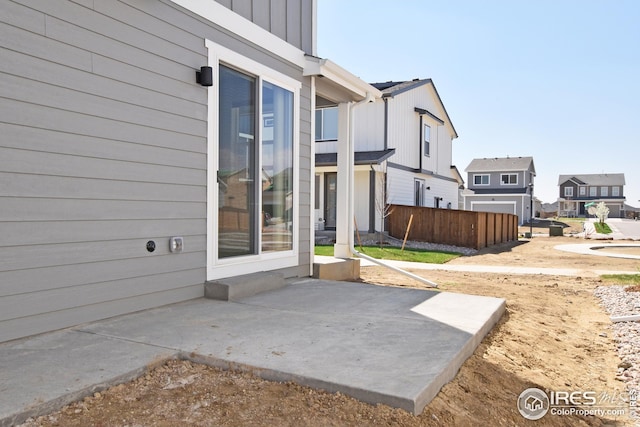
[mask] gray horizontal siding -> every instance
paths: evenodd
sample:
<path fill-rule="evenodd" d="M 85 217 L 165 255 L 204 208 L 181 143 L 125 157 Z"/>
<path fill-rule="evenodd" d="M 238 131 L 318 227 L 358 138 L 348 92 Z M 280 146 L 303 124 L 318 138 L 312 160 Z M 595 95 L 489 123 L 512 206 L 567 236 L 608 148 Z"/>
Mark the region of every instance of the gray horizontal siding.
<path fill-rule="evenodd" d="M 198 99 L 202 102 L 195 102 L 134 85 L 114 80 L 108 85 L 104 85 L 104 78 L 98 75 L 66 66 L 51 63 L 45 60 L 12 51 L 8 49 L 0 49 L 0 56 L 4 59 L 0 64 L 0 71 L 14 76 L 40 82 L 57 87 L 73 91 L 102 97 L 169 113 L 173 115 L 202 120 L 206 119 L 198 105 L 205 101 L 203 90 L 198 90 Z M 117 68 L 117 63 L 109 62 L 105 60 L 100 63 L 100 68 Z M 113 71 L 109 74 L 116 75 Z"/>
<path fill-rule="evenodd" d="M 123 181 L 160 182 L 187 185 L 202 185 L 206 177 L 206 171 L 202 170 L 124 161 L 86 157 L 64 154 L 57 154 L 0 147 L 0 169 L 7 172 L 30 173 L 36 173 L 42 175 L 50 175 L 72 177 L 82 177 Z"/>
<path fill-rule="evenodd" d="M 165 255 L 169 253 L 169 238 L 158 239 L 150 236 L 147 238 L 112 241 L 98 241 L 74 243 L 59 243 L 47 245 L 23 246 L 4 247 L 0 248 L 0 257 L 3 261 L 4 271 L 53 266 L 91 263 L 99 261 L 105 261 L 123 259 L 141 258 L 142 263 L 147 257 Z M 188 239 L 189 250 L 185 246 L 185 251 L 205 251 L 205 241 L 204 236 L 193 236 Z M 156 250 L 150 254 L 146 249 L 146 243 L 148 238 L 156 241 Z"/>
<path fill-rule="evenodd" d="M 83 284 L 82 286 L 43 290 L 39 292 L 36 299 L 30 293 L 7 296 L 3 298 L 6 305 L 4 310 L 0 314 L 0 322 L 16 318 L 32 316 L 48 311 L 53 312 L 71 309 L 78 307 L 103 303 L 113 300 L 117 300 L 171 290 L 181 283 L 190 285 L 201 281 L 204 271 L 200 270 L 176 271 L 156 275 L 152 274 L 110 282 L 100 282 L 93 284 Z"/>
<path fill-rule="evenodd" d="M 0 197 L 58 198 L 117 200 L 144 200 L 156 202 L 160 201 L 191 202 L 199 203 L 206 195 L 206 188 L 202 186 L 184 185 L 169 183 L 157 183 L 124 181 L 109 179 L 108 175 L 105 179 L 94 178 L 89 179 L 70 177 L 64 177 L 10 173 L 0 172 Z M 0 149 L 0 156 L 2 156 L 2 149 Z M 70 195 L 69 188 L 73 191 Z"/>
<path fill-rule="evenodd" d="M 116 1 L 102 0 L 95 11 L 75 2 L 47 0 L 19 1 L 0 4 L 0 166 L 0 332 L 0 341 L 201 296 L 206 263 L 206 168 L 207 90 L 194 83 L 194 70 L 206 61 L 203 35 L 197 36 Z M 180 254 L 171 254 L 168 241 L 171 236 L 184 236 L 186 249 Z M 145 249 L 147 240 L 154 240 L 158 248 L 151 254 Z M 129 13 L 128 22 L 140 24 L 133 26 L 119 20 Z"/>
<path fill-rule="evenodd" d="M 9 100 L 18 100 L 32 104 L 104 118 L 124 123 L 129 123 L 193 135 L 201 135 L 206 133 L 206 122 L 156 110 L 129 103 L 89 94 L 6 74 L 0 82 L 0 98 L 5 98 Z"/>
<path fill-rule="evenodd" d="M 34 245 L 49 245 L 61 243 L 88 242 L 116 240 L 157 238 L 161 236 L 170 237 L 165 234 L 169 229 L 175 235 L 187 237 L 192 236 L 199 236 L 206 225 L 206 219 L 199 220 L 176 218 L 178 219 L 152 219 L 146 218 L 137 220 L 128 219 L 124 220 L 69 221 L 65 220 L 57 221 L 53 224 L 49 221 L 34 221 L 0 222 L 0 236 L 2 236 L 2 247 Z M 193 242 L 190 240 L 185 243 L 190 251 L 194 250 Z"/>
<path fill-rule="evenodd" d="M 140 143 L 110 139 L 88 135 L 76 134 L 48 129 L 36 128 L 26 125 L 17 125 L 0 122 L 0 133 L 3 137 L 0 143 L 2 147 L 79 156 L 103 159 L 127 161 L 140 163 L 199 169 L 206 169 L 206 159 L 202 154 L 206 154 L 206 144 L 198 140 L 197 146 L 191 147 L 181 141 L 176 148 L 176 136 L 168 133 L 165 139 L 151 139 Z M 44 112 L 48 113 L 52 110 L 35 108 L 28 112 Z M 12 103 L 18 108 L 28 109 L 30 107 L 21 103 Z M 192 152 L 186 148 L 198 149 L 200 152 Z M 163 147 L 173 145 L 175 148 Z M 131 139 L 135 135 L 128 135 Z M 141 138 L 145 135 L 140 133 Z"/>
<path fill-rule="evenodd" d="M 149 256 L 149 260 L 142 264 L 138 258 L 116 260 L 85 264 L 80 268 L 74 264 L 43 268 L 35 270 L 46 274 L 46 280 L 33 280 L 33 271 L 27 270 L 16 270 L 0 272 L 0 280 L 5 281 L 0 296 L 23 294 L 68 287 L 76 287 L 98 283 L 124 280 L 143 276 L 151 274 L 158 275 L 180 271 L 201 269 L 204 264 L 204 254 L 193 252 L 177 257 L 173 255 Z M 102 271 L 102 275 L 95 275 L 96 270 Z"/>
<path fill-rule="evenodd" d="M 77 221 L 88 220 L 131 220 L 154 219 L 201 219 L 206 218 L 206 202 L 175 202 L 124 200 L 104 200 L 33 198 L 11 197 L 3 197 L 0 201 L 2 205 L 0 212 L 0 221 L 54 221 L 73 220 Z"/>
<path fill-rule="evenodd" d="M 165 147 L 206 153 L 206 139 L 202 136 L 181 134 L 151 127 L 116 121 L 99 117 L 29 103 L 18 100 L 1 100 L 0 105 L 0 116 L 3 122 L 52 131 L 109 139 L 147 145 L 159 145 Z"/>
<path fill-rule="evenodd" d="M 302 71 L 258 46 L 247 46 L 245 41 L 164 0 L 145 1 L 133 0 L 13 0 L 0 3 L 0 183 L 0 341 L 202 296 L 206 270 L 207 90 L 195 83 L 195 70 L 206 63 L 205 37 L 234 50 L 298 80 Z M 310 112 L 304 107 L 300 124 L 302 133 L 300 191 L 305 194 L 310 190 Z M 309 262 L 309 208 L 301 208 L 300 259 Z M 185 252 L 172 255 L 168 243 L 171 236 L 185 237 Z M 308 264 L 285 270 L 285 276 L 308 275 Z M 309 84 L 305 80 L 300 105 L 311 105 Z M 151 254 L 145 249 L 147 240 L 154 240 L 158 248 Z M 295 22 L 295 14 L 289 16 L 287 26 Z M 251 2 L 253 13 L 260 8 Z"/>
<path fill-rule="evenodd" d="M 0 323 L 0 341 L 6 341 L 40 333 L 44 331 L 60 329 L 100 319 L 152 308 L 176 302 L 200 297 L 203 292 L 201 284 L 179 287 L 162 292 L 157 292 L 124 299 L 116 299 L 98 304 L 87 305 L 59 311 L 50 311 L 28 317 L 19 317 Z"/>

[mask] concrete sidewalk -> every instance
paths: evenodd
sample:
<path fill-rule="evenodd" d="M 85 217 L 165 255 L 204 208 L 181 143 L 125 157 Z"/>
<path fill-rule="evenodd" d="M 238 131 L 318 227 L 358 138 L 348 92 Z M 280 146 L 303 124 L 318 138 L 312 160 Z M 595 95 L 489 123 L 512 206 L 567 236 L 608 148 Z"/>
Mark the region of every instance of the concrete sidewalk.
<path fill-rule="evenodd" d="M 335 282 L 307 279 L 289 285 L 283 288 L 231 302 L 201 299 L 140 312 L 16 341 L 0 344 L 0 427 L 22 422 L 28 417 L 48 413 L 85 396 L 140 375 L 149 366 L 171 358 L 183 358 L 224 368 L 242 368 L 270 380 L 291 380 L 301 384 L 334 392 L 338 391 L 369 403 L 382 403 L 418 414 L 448 381 L 454 377 L 460 367 L 503 314 L 505 307 L 504 299 L 424 290 L 387 287 L 348 282 Z"/>
<path fill-rule="evenodd" d="M 637 274 L 637 271 L 602 270 L 586 268 L 582 269 L 566 268 L 552 268 L 536 267 L 473 265 L 434 264 L 391 260 L 384 260 L 385 263 L 402 269 L 411 270 L 419 270 L 432 271 L 434 270 L 445 271 L 485 273 L 512 274 L 521 275 L 550 275 L 571 276 L 596 277 L 605 274 Z M 361 267 L 372 266 L 378 265 L 361 258 Z M 597 244 L 591 244 L 588 246 L 602 246 Z"/>

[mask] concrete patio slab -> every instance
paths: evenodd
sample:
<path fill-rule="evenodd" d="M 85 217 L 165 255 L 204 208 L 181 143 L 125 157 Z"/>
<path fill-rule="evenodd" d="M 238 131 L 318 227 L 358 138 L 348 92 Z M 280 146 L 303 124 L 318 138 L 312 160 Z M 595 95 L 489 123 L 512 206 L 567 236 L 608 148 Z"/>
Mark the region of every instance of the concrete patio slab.
<path fill-rule="evenodd" d="M 139 376 L 155 361 L 164 361 L 176 352 L 155 346 L 136 343 L 89 334 L 67 329 L 16 341 L 0 344 L 0 426 L 10 426 L 24 421 L 29 417 L 49 413 L 65 405 L 113 385 L 128 381 Z"/>
<path fill-rule="evenodd" d="M 291 380 L 301 384 L 334 392 L 338 391 L 370 403 L 382 403 L 418 414 L 451 378 L 505 311 L 505 301 L 501 299 L 413 289 L 387 287 L 349 282 L 336 282 L 308 279 L 291 284 L 286 287 L 232 302 L 200 299 L 123 316 L 41 336 L 0 344 L 0 358 L 3 362 L 0 404 L 0 425 L 10 425 L 34 415 L 45 413 L 95 391 L 127 380 L 141 373 L 147 365 L 175 356 L 220 367 L 247 370 L 267 379 L 280 381 Z"/>

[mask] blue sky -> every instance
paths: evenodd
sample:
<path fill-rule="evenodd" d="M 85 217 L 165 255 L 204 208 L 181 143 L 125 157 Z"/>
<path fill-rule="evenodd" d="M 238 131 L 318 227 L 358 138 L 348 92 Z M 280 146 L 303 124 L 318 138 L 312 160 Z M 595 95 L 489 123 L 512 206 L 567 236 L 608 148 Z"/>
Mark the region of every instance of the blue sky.
<path fill-rule="evenodd" d="M 537 173 L 535 195 L 546 203 L 558 199 L 558 174 L 625 173 L 627 204 L 640 207 L 640 20 L 640 1 L 632 0 L 438 0 L 318 0 L 318 55 L 329 59 L 368 82 L 398 81 L 425 77 L 433 80 L 459 136 L 454 142 L 453 161 L 466 178 L 464 170 L 473 158 L 533 156 Z"/>

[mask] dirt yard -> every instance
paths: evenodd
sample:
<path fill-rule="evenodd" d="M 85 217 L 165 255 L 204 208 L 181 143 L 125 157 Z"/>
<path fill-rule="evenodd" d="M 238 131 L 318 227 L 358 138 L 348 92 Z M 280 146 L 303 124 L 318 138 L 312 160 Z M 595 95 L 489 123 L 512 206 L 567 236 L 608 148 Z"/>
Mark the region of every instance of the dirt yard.
<path fill-rule="evenodd" d="M 539 421 L 525 421 L 516 408 L 517 397 L 528 387 L 559 391 L 595 391 L 600 396 L 625 392 L 625 385 L 615 379 L 620 361 L 616 354 L 608 317 L 593 296 L 593 290 L 604 283 L 598 278 L 585 275 L 576 277 L 488 274 L 414 271 L 440 284 L 441 290 L 506 298 L 508 312 L 463 366 L 454 380 L 446 385 L 420 416 L 414 416 L 402 410 L 365 404 L 340 394 L 330 394 L 287 383 L 267 382 L 247 374 L 226 372 L 184 361 L 174 361 L 150 370 L 148 374 L 130 383 L 120 385 L 66 407 L 59 412 L 30 421 L 26 425 L 61 426 L 315 426 L 518 426 L 525 425 L 548 426 L 634 426 L 628 417 L 599 417 L 547 415 Z M 456 259 L 453 264 L 486 264 L 638 271 L 639 261 L 574 254 L 553 249 L 556 244 L 584 242 L 570 237 L 536 237 L 530 241 L 496 247 L 473 256 Z M 380 267 L 362 268 L 362 280 L 376 285 L 418 287 L 423 285 Z"/>

